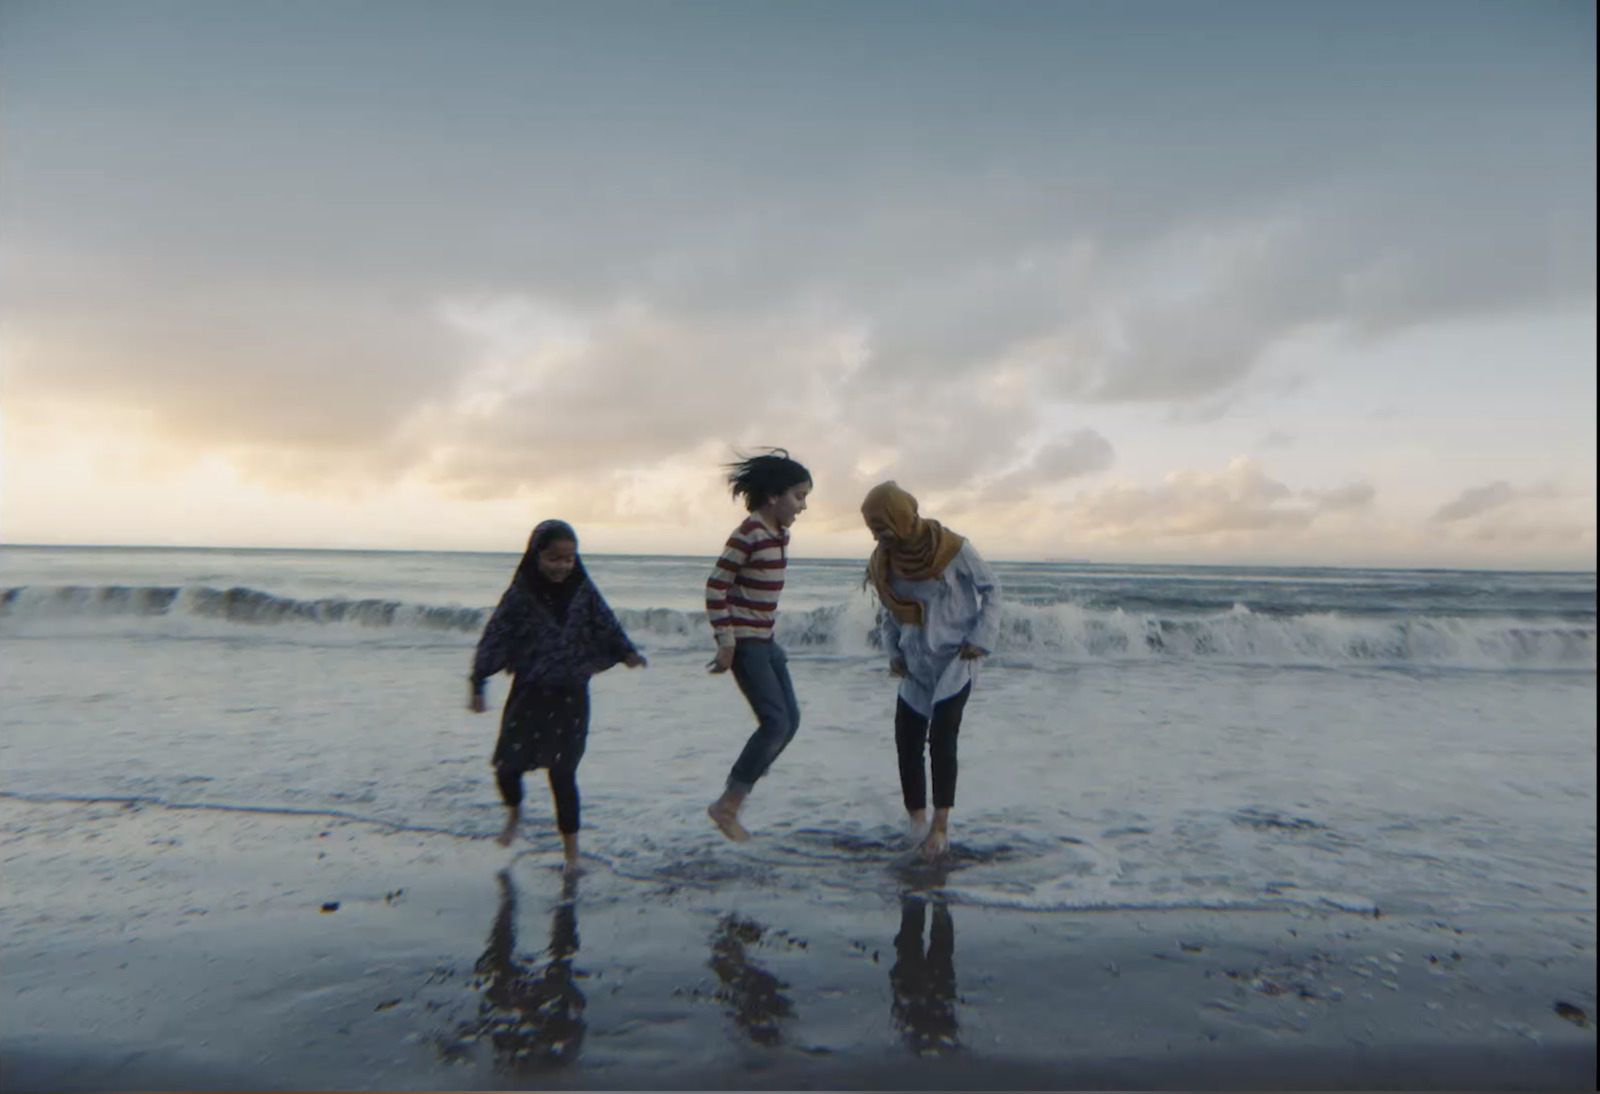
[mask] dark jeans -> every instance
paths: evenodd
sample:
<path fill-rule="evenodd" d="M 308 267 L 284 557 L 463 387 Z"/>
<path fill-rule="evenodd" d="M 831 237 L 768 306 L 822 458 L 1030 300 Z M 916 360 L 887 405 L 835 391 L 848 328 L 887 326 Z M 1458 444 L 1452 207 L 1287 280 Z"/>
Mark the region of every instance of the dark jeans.
<path fill-rule="evenodd" d="M 575 775 L 577 766 L 562 766 L 548 769 L 548 780 L 556 808 L 558 829 L 562 834 L 571 835 L 580 831 L 580 799 Z M 496 765 L 495 772 L 498 786 L 503 800 L 508 807 L 520 807 L 523 798 L 522 771 L 503 765 Z"/>
<path fill-rule="evenodd" d="M 935 704 L 931 720 L 919 714 L 901 700 L 897 701 L 895 735 L 904 801 L 909 813 L 926 809 L 926 786 L 923 762 L 924 742 L 928 743 L 932 769 L 933 803 L 936 809 L 953 808 L 957 776 L 957 741 L 964 709 L 972 688 L 969 682 L 959 693 Z"/>
<path fill-rule="evenodd" d="M 773 640 L 738 640 L 732 670 L 736 681 L 758 719 L 758 727 L 749 739 L 733 767 L 727 784 L 729 789 L 747 793 L 793 739 L 800 723 L 800 711 L 788 670 L 785 652 Z"/>

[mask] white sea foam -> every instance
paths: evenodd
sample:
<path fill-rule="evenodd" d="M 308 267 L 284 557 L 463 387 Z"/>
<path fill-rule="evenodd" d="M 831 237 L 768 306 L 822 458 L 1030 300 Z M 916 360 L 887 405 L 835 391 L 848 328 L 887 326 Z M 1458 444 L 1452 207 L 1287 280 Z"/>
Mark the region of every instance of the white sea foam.
<path fill-rule="evenodd" d="M 1125 908 L 1593 908 L 1595 897 L 1595 694 L 1592 578 L 1531 575 L 1356 575 L 1346 587 L 1327 572 L 1303 575 L 1112 573 L 1097 585 L 1082 572 L 1013 567 L 998 654 L 980 675 L 964 720 L 952 861 L 924 870 L 908 856 L 893 740 L 895 689 L 870 641 L 876 617 L 855 566 L 796 566 L 781 622 L 803 714 L 800 732 L 746 807 L 755 842 L 726 845 L 703 816 L 751 728 L 750 711 L 732 680 L 703 671 L 709 631 L 690 594 L 699 565 L 599 558 L 589 565 L 632 634 L 653 655 L 646 671 L 612 670 L 594 681 L 592 729 L 582 771 L 586 852 L 639 884 L 711 888 L 750 883 L 809 894 L 918 886 L 963 902 L 1051 912 Z M 257 809 L 326 814 L 330 820 L 481 838 L 497 831 L 501 810 L 488 764 L 499 719 L 466 712 L 469 653 L 510 568 L 508 559 L 215 553 L 24 557 L 2 550 L 8 592 L 0 600 L 0 791 L 39 797 L 132 799 L 136 808 L 200 807 L 229 827 L 252 826 Z M 540 786 L 530 779 L 529 844 L 540 855 L 555 844 Z M 489 683 L 491 705 L 507 694 L 500 678 Z"/>
<path fill-rule="evenodd" d="M 1230 611 L 1183 617 L 1166 617 L 1063 603 L 1040 605 L 1005 602 L 997 654 L 1043 663 L 1171 660 L 1290 666 L 1424 666 L 1482 669 L 1595 669 L 1595 624 L 1486 616 L 1354 615 L 1332 612 L 1262 614 L 1236 603 Z M 460 643 L 475 641 L 488 616 L 488 608 L 432 605 L 393 599 L 329 597 L 303 600 L 242 587 L 184 586 L 27 586 L 0 591 L 0 629 L 13 636 L 52 632 L 51 623 L 92 630 L 98 620 L 110 626 L 136 624 L 142 633 L 187 637 L 227 633 L 232 628 L 280 628 L 279 640 L 361 636 Z M 876 612 L 870 597 L 860 592 L 841 602 L 780 614 L 778 638 L 799 655 L 872 656 L 876 651 Z M 626 629 L 646 648 L 661 650 L 700 650 L 711 643 L 704 613 L 664 608 L 621 608 L 617 612 Z"/>

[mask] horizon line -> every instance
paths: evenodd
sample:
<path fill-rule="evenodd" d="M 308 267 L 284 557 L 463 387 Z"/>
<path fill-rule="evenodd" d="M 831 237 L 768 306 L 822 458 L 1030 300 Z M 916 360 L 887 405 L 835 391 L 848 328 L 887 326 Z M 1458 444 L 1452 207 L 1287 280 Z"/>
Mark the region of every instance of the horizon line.
<path fill-rule="evenodd" d="M 1157 567 L 1204 569 L 1305 569 L 1367 571 L 1585 575 L 1596 575 L 1600 568 L 1455 566 L 1443 565 L 1393 565 L 1268 562 L 1166 562 L 1097 560 L 1083 557 L 997 559 L 988 560 L 995 565 L 1053 565 Z M 0 540 L 0 548 L 44 550 L 188 551 L 372 554 L 438 554 L 516 557 L 521 551 L 456 548 L 311 547 L 160 544 L 15 543 Z M 714 559 L 712 552 L 688 553 L 580 552 L 596 558 L 682 559 Z M 789 556 L 795 562 L 854 562 L 865 564 L 866 556 Z"/>

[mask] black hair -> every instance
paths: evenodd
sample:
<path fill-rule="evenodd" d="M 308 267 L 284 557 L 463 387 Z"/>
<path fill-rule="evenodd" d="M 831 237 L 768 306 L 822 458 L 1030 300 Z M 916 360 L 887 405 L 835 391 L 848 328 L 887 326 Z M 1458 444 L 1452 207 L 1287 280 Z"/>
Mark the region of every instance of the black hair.
<path fill-rule="evenodd" d="M 743 456 L 736 462 L 726 465 L 732 496 L 743 499 L 748 511 L 754 511 L 773 498 L 798 485 L 813 482 L 810 473 L 803 465 L 791 458 L 785 449 L 771 448 L 761 455 Z"/>

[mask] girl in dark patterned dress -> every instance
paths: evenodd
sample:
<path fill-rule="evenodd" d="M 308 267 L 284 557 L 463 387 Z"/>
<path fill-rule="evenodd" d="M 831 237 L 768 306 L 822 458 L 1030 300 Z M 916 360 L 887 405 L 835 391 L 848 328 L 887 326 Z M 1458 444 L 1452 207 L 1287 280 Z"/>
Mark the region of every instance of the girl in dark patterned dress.
<path fill-rule="evenodd" d="M 522 775 L 529 770 L 545 767 L 554 801 L 568 875 L 579 872 L 580 803 L 575 775 L 586 746 L 589 717 L 588 678 L 621 662 L 634 669 L 646 664 L 587 574 L 578 554 L 576 533 L 566 522 L 551 520 L 537 525 L 512 581 L 488 623 L 476 651 L 471 678 L 471 711 L 485 712 L 484 680 L 505 669 L 514 677 L 492 762 L 509 817 L 498 839 L 502 846 L 512 843 L 521 817 Z"/>

